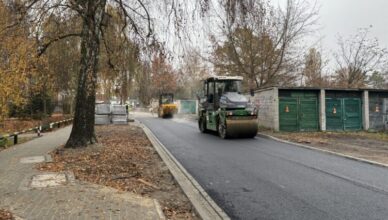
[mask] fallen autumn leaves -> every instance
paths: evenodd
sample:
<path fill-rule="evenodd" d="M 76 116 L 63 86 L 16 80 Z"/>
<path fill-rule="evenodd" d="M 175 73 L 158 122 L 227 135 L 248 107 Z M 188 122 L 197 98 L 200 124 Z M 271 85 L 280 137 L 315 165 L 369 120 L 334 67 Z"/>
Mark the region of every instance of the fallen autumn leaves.
<path fill-rule="evenodd" d="M 12 220 L 14 219 L 12 213 L 9 212 L 9 211 L 2 209 L 0 209 L 0 220 Z"/>
<path fill-rule="evenodd" d="M 114 126 L 100 126 L 96 127 L 96 131 L 99 143 L 90 147 L 79 149 L 58 149 L 52 153 L 54 159 L 54 163 L 42 164 L 38 169 L 48 171 L 73 171 L 77 179 L 103 185 L 109 186 L 120 190 L 127 191 L 157 199 L 161 203 L 165 216 L 170 219 L 198 219 L 191 204 L 180 188 L 177 184 L 166 166 L 160 158 L 145 135 L 142 129 L 134 125 L 124 126 Z"/>

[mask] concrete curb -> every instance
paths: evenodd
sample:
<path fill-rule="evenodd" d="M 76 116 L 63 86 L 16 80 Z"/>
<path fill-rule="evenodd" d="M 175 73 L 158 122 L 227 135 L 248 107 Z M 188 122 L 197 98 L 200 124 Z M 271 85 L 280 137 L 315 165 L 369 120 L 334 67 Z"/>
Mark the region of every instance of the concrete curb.
<path fill-rule="evenodd" d="M 369 160 L 351 156 L 344 154 L 328 150 L 326 150 L 310 146 L 293 142 L 278 138 L 267 134 L 259 133 L 256 135 L 263 138 L 271 139 L 280 142 L 297 146 L 312 150 L 319 151 L 328 154 L 343 157 L 348 159 L 357 161 L 373 165 L 379 166 L 384 168 L 388 168 L 388 164 L 385 164 Z"/>
<path fill-rule="evenodd" d="M 155 199 L 153 200 L 154 204 L 155 208 L 156 206 L 156 210 L 159 216 L 159 219 L 162 220 L 166 220 L 166 218 L 162 210 L 160 203 L 159 204 L 158 200 Z"/>
<path fill-rule="evenodd" d="M 231 220 L 227 215 L 211 198 L 199 184 L 186 170 L 167 149 L 157 138 L 150 129 L 140 122 L 139 123 L 140 127 L 142 128 L 156 150 L 169 169 L 172 174 L 188 198 L 193 205 L 200 217 L 204 220 Z"/>

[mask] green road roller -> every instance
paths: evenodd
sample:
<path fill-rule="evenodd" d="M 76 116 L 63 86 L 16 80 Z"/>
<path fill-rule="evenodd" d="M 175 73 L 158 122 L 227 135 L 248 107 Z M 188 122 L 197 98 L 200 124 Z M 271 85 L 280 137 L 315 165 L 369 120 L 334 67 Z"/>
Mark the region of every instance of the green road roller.
<path fill-rule="evenodd" d="M 248 98 L 241 93 L 241 85 L 243 78 L 238 76 L 214 76 L 206 79 L 203 83 L 203 92 L 198 97 L 199 100 L 198 121 L 200 131 L 204 133 L 211 131 L 217 132 L 220 137 L 224 139 L 228 138 L 245 137 L 255 137 L 258 131 L 257 110 L 249 100 Z"/>

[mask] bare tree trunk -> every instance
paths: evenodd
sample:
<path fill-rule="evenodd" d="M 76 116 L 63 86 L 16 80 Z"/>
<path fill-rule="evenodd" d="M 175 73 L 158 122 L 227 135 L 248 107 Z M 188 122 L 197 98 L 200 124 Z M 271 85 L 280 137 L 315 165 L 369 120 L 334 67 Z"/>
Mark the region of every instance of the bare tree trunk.
<path fill-rule="evenodd" d="M 125 104 L 128 99 L 128 75 L 127 71 L 123 71 L 122 73 L 122 77 L 121 94 L 122 104 Z"/>
<path fill-rule="evenodd" d="M 97 70 L 99 54 L 101 34 L 101 26 L 104 14 L 106 0 L 88 0 L 83 7 L 84 13 L 83 20 L 83 24 L 81 40 L 81 57 L 80 70 L 78 80 L 78 85 L 76 97 L 76 102 L 73 125 L 71 133 L 65 147 L 69 148 L 84 147 L 97 141 L 95 134 L 94 125 L 95 104 L 96 94 Z"/>

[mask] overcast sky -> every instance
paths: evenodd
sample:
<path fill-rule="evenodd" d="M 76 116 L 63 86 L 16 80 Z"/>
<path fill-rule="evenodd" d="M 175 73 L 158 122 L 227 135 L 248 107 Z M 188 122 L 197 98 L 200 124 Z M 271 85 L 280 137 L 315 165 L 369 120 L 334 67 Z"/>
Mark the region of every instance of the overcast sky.
<path fill-rule="evenodd" d="M 322 46 L 326 53 L 330 53 L 336 49 L 337 40 L 337 36 L 340 35 L 346 39 L 348 36 L 356 34 L 359 28 L 365 28 L 372 26 L 371 31 L 369 36 L 372 38 L 377 38 L 379 41 L 381 46 L 388 47 L 388 0 L 307 0 L 313 3 L 316 1 L 320 7 L 319 19 L 320 29 L 314 38 L 316 40 L 322 39 Z M 276 1 L 284 5 L 287 0 L 271 0 L 276 4 Z"/>

